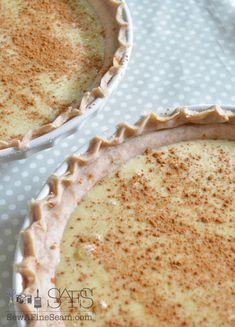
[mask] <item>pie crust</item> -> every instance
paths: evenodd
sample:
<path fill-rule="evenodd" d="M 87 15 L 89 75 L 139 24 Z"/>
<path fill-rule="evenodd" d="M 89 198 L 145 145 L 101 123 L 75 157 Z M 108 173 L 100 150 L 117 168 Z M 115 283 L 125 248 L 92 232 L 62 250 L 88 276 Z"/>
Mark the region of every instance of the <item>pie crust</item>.
<path fill-rule="evenodd" d="M 103 67 L 94 82 L 91 90 L 86 92 L 79 103 L 71 104 L 63 113 L 58 115 L 53 122 L 45 124 L 34 130 L 31 130 L 21 137 L 10 140 L 0 140 L 0 150 L 11 147 L 20 148 L 26 148 L 30 140 L 47 133 L 56 129 L 71 119 L 84 113 L 91 104 L 98 98 L 105 98 L 108 94 L 108 85 L 114 76 L 119 73 L 120 70 L 128 58 L 126 56 L 126 50 L 130 45 L 127 40 L 128 23 L 123 19 L 124 5 L 121 0 L 105 0 L 105 4 L 100 4 L 100 0 L 87 0 L 98 13 L 99 18 L 105 27 L 105 32 L 107 35 L 106 39 L 108 40 L 105 46 L 105 54 Z M 111 23 L 111 19 L 106 14 L 104 8 L 105 6 L 109 6 L 111 14 L 113 16 L 117 19 Z"/>
<path fill-rule="evenodd" d="M 47 290 L 54 287 L 55 270 L 60 260 L 60 243 L 66 225 L 74 210 L 85 194 L 100 180 L 113 172 L 124 163 L 142 153 L 148 148 L 155 148 L 184 141 L 191 141 L 201 139 L 212 139 L 235 140 L 235 113 L 223 110 L 218 106 L 214 106 L 203 112 L 190 111 L 186 108 L 179 108 L 170 116 L 162 117 L 152 113 L 141 119 L 134 125 L 120 124 L 116 133 L 110 140 L 97 137 L 92 140 L 86 153 L 82 155 L 72 155 L 68 160 L 68 170 L 61 176 L 52 175 L 48 181 L 50 190 L 47 197 L 41 200 L 33 200 L 31 205 L 32 223 L 28 229 L 22 232 L 24 244 L 24 260 L 17 265 L 17 271 L 23 276 L 23 289 L 26 294 L 36 294 L 36 290 L 40 289 L 42 294 L 47 294 Z M 31 305 L 23 304 L 19 306 L 26 315 L 32 313 Z M 54 322 L 31 322 L 32 326 L 54 326 Z M 58 321 L 55 326 L 64 326 L 63 321 Z"/>

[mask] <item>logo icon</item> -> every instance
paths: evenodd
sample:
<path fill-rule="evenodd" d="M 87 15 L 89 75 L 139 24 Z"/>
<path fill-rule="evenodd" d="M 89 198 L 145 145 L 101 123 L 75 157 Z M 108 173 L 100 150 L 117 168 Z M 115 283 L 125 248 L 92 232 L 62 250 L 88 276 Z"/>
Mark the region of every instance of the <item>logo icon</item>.
<path fill-rule="evenodd" d="M 16 302 L 20 304 L 32 304 L 32 295 L 27 295 L 23 293 L 16 295 Z"/>
<path fill-rule="evenodd" d="M 9 300 L 9 306 L 11 306 L 15 303 L 16 299 L 16 291 L 13 289 L 9 289 L 7 292 L 7 293 Z"/>
<path fill-rule="evenodd" d="M 42 307 L 42 303 L 41 298 L 39 295 L 39 289 L 37 289 L 37 295 L 38 296 L 34 297 L 34 308 L 36 308 L 37 309 Z"/>

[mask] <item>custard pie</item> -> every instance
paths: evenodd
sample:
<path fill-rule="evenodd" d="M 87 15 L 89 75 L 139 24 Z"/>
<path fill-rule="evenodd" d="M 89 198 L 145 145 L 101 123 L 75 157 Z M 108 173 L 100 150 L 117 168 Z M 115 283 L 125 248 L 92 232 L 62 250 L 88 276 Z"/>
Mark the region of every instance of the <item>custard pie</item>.
<path fill-rule="evenodd" d="M 122 65 L 125 45 L 124 31 L 128 26 L 122 19 L 121 2 L 113 0 L 19 0 L 4 1 L 0 0 L 0 45 L 1 49 L 0 66 L 0 149 L 13 146 L 18 147 L 26 145 L 29 140 L 52 130 L 56 128 L 75 116 L 80 115 L 95 98 L 106 96 L 108 83 Z"/>
<path fill-rule="evenodd" d="M 34 321 L 32 326 L 144 326 L 149 327 L 164 326 L 233 326 L 235 322 L 234 310 L 235 274 L 234 266 L 235 238 L 235 114 L 217 107 L 212 107 L 203 112 L 193 112 L 183 107 L 169 117 L 160 117 L 153 113 L 138 121 L 136 125 L 121 124 L 112 139 L 95 138 L 84 155 L 69 157 L 67 172 L 59 177 L 54 175 L 49 179 L 50 191 L 46 198 L 32 203 L 33 224 L 23 233 L 25 256 L 17 268 L 23 277 L 25 294 L 36 295 L 37 289 L 41 291 L 42 303 L 41 313 L 52 310 L 64 318 L 57 321 Z M 33 314 L 33 306 L 22 304 L 21 308 L 25 314 Z"/>

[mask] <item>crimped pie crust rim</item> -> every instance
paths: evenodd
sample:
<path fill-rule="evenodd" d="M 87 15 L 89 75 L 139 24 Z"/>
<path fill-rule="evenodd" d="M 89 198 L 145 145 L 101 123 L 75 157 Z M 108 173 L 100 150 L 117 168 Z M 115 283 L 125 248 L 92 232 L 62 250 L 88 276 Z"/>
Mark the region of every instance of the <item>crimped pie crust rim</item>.
<path fill-rule="evenodd" d="M 67 163 L 68 166 L 66 172 L 59 176 L 53 175 L 48 179 L 48 183 L 50 190 L 45 198 L 38 200 L 33 200 L 31 204 L 32 222 L 29 228 L 22 232 L 25 253 L 22 262 L 16 265 L 16 269 L 22 276 L 24 287 L 29 288 L 39 284 L 36 283 L 36 274 L 34 269 L 27 260 L 34 257 L 35 263 L 39 262 L 35 253 L 35 241 L 31 234 L 31 230 L 34 225 L 39 223 L 43 229 L 44 223 L 42 220 L 42 216 L 45 209 L 50 210 L 60 203 L 64 190 L 75 182 L 76 174 L 80 168 L 86 166 L 101 156 L 105 150 L 116 146 L 122 144 L 129 139 L 158 131 L 172 129 L 185 125 L 203 125 L 224 124 L 235 125 L 235 113 L 231 111 L 223 110 L 218 106 L 212 106 L 207 110 L 200 112 L 191 111 L 184 107 L 178 108 L 171 116 L 159 116 L 155 113 L 151 113 L 142 118 L 133 125 L 123 123 L 119 125 L 115 134 L 109 139 L 98 137 L 92 139 L 87 151 L 82 155 L 73 155 L 68 158 Z M 21 306 L 22 311 L 28 314 L 34 312 L 27 306 Z M 44 232 L 49 233 L 46 229 Z"/>
<path fill-rule="evenodd" d="M 67 185 L 73 182 L 73 175 L 76 170 L 94 160 L 101 154 L 102 150 L 124 142 L 130 138 L 143 135 L 149 132 L 175 128 L 187 124 L 207 124 L 224 123 L 235 124 L 235 113 L 231 111 L 223 110 L 220 106 L 216 105 L 202 112 L 191 111 L 185 107 L 178 107 L 173 114 L 168 116 L 160 116 L 153 112 L 152 112 L 140 119 L 133 125 L 125 123 L 118 124 L 115 134 L 109 139 L 96 136 L 90 142 L 87 151 L 81 155 L 71 155 L 67 160 L 68 168 L 64 174 L 60 176 L 53 175 L 47 180 L 50 187 L 50 192 L 49 196 L 39 201 L 33 201 L 34 207 L 38 202 L 40 203 L 49 204 L 54 194 L 56 196 L 61 192 L 61 188 L 58 184 Z"/>
<path fill-rule="evenodd" d="M 106 72 L 101 79 L 99 86 L 96 87 L 85 93 L 84 94 L 81 100 L 79 108 L 74 108 L 70 105 L 65 112 L 55 118 L 53 122 L 44 125 L 34 130 L 30 130 L 19 139 L 9 141 L 5 141 L 0 139 L 0 150 L 11 148 L 22 149 L 26 149 L 28 145 L 31 140 L 48 133 L 58 128 L 74 117 L 81 116 L 88 108 L 88 106 L 92 104 L 94 100 L 107 97 L 108 93 L 108 86 L 114 76 L 118 74 L 126 59 L 125 54 L 126 49 L 131 45 L 128 43 L 126 33 L 130 25 L 123 18 L 123 13 L 125 9 L 125 4 L 120 0 L 107 0 L 112 6 L 116 8 L 116 21 L 119 27 L 118 38 L 119 46 L 114 55 L 113 60 L 113 64 Z"/>

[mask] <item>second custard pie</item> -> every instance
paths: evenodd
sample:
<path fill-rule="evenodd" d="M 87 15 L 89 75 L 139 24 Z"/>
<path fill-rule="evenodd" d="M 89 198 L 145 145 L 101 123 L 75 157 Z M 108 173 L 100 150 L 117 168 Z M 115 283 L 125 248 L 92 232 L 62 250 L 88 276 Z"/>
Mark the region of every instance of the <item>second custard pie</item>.
<path fill-rule="evenodd" d="M 20 147 L 28 144 L 29 140 L 53 130 L 75 116 L 80 115 L 95 98 L 107 96 L 107 84 L 118 71 L 122 64 L 126 45 L 124 34 L 128 24 L 122 20 L 122 2 L 114 0 L 12 0 L 8 1 L 0 0 L 0 42 L 1 46 L 0 69 L 0 149 L 11 147 Z"/>
<path fill-rule="evenodd" d="M 234 261 L 235 193 L 235 114 L 213 106 L 206 112 L 192 112 L 182 108 L 169 117 L 159 117 L 153 113 L 142 119 L 134 126 L 122 124 L 113 138 L 109 140 L 98 138 L 93 140 L 87 153 L 82 156 L 73 156 L 69 159 L 67 172 L 60 177 L 52 177 L 49 181 L 51 192 L 44 200 L 32 202 L 33 223 L 23 234 L 24 238 L 25 258 L 18 266 L 24 282 L 24 293 L 35 296 L 40 289 L 43 307 L 37 310 L 41 315 L 49 310 L 64 316 L 74 317 L 69 320 L 31 322 L 33 326 L 140 326 L 152 327 L 161 326 L 233 326 L 235 321 L 234 293 L 235 283 Z M 30 304 L 22 304 L 21 308 L 25 314 L 31 314 L 35 311 Z M 75 317 L 81 317 L 78 322 Z"/>

